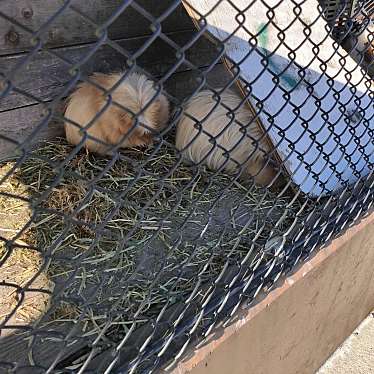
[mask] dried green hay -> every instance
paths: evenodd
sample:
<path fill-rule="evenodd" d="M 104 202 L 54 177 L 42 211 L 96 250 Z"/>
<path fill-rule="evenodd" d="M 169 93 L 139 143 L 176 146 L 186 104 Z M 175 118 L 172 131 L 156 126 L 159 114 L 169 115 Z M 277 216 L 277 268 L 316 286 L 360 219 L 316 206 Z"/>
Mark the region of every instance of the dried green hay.
<path fill-rule="evenodd" d="M 83 152 L 73 155 L 73 148 L 65 143 L 64 138 L 51 142 L 45 142 L 26 159 L 5 183 L 12 184 L 22 183 L 25 192 L 33 201 L 33 217 L 26 243 L 36 246 L 43 254 L 46 273 L 57 289 L 64 289 L 58 300 L 52 300 L 50 310 L 43 323 L 62 323 L 81 318 L 83 336 L 94 336 L 98 335 L 109 321 L 115 327 L 114 340 L 120 338 L 134 321 L 141 324 L 155 318 L 164 305 L 182 301 L 191 294 L 198 282 L 212 281 L 219 275 L 225 264 L 244 262 L 253 267 L 264 260 L 264 254 L 258 250 L 270 237 L 283 234 L 295 220 L 306 214 L 305 202 L 290 195 L 280 197 L 262 188 L 233 181 L 232 177 L 200 168 L 194 168 L 181 163 L 173 149 L 165 145 L 144 150 L 134 149 L 123 151 L 121 158 L 115 161 Z"/>

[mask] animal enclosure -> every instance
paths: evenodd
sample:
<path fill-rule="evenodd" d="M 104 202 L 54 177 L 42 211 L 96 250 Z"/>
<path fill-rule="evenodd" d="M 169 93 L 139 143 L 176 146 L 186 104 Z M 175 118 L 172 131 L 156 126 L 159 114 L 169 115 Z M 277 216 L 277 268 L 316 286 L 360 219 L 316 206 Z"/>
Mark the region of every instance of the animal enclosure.
<path fill-rule="evenodd" d="M 250 307 L 261 290 L 270 291 L 275 282 L 371 210 L 373 199 L 374 124 L 373 59 L 373 1 L 277 1 L 207 0 L 203 1 L 97 0 L 86 2 L 70 0 L 7 0 L 0 2 L 0 204 L 0 369 L 9 371 L 102 373 L 153 372 L 180 359 L 188 346 L 203 341 L 216 326 L 230 324 L 239 308 Z M 127 122 L 113 141 L 114 121 Z M 160 120 L 162 102 L 168 110 L 167 120 Z M 100 145 L 105 152 L 93 152 L 88 144 Z M 141 139 L 136 147 L 128 140 L 135 134 Z M 76 133 L 73 141 L 68 135 L 68 129 Z"/>

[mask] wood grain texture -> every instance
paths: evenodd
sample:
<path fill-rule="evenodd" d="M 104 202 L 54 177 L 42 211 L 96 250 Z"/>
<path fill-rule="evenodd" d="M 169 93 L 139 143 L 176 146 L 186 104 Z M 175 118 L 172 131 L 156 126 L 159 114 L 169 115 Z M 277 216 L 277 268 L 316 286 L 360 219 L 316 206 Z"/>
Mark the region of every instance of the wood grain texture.
<path fill-rule="evenodd" d="M 83 334 L 82 329 L 83 325 L 66 322 L 64 326 L 51 324 L 43 330 L 50 332 L 51 336 L 46 333 L 38 335 L 37 331 L 33 336 L 34 340 L 31 344 L 31 339 L 27 333 L 20 333 L 0 338 L 1 349 L 0 354 L 0 373 L 8 373 L 1 364 L 1 361 L 6 362 L 12 362 L 17 363 L 18 368 L 17 373 L 26 373 L 30 374 L 43 372 L 40 368 L 36 367 L 30 363 L 30 356 L 36 362 L 46 367 L 50 366 L 62 350 L 64 353 L 63 357 L 74 353 L 85 346 L 87 340 L 78 338 Z M 76 333 L 75 339 L 69 339 L 75 343 L 70 346 L 61 338 L 66 336 L 67 332 L 74 328 Z M 54 337 L 59 336 L 59 340 L 50 336 Z"/>
<path fill-rule="evenodd" d="M 14 74 L 12 82 L 17 88 L 37 97 L 44 102 L 58 95 L 63 91 L 63 86 L 73 77 L 69 72 L 71 65 L 66 64 L 65 60 L 71 61 L 72 64 L 79 63 L 90 51 L 95 45 L 90 44 L 71 47 L 54 50 L 61 58 L 44 51 L 38 53 L 34 56 Z M 154 41 L 137 60 L 138 65 L 156 77 L 160 77 L 177 65 L 180 58 L 176 56 L 177 51 L 160 38 Z M 97 71 L 104 73 L 122 69 L 126 61 L 126 57 L 108 45 L 104 45 L 87 62 L 82 65 L 81 70 L 85 75 Z M 219 54 L 218 50 L 205 38 L 201 37 L 194 45 L 186 51 L 185 58 L 199 67 L 207 65 L 216 59 Z M 6 110 L 36 103 L 32 98 L 13 91 L 0 101 L 0 112 Z M 0 57 L 0 72 L 7 74 L 21 61 L 26 58 L 28 54 L 18 54 L 13 56 Z M 147 37 L 128 39 L 118 41 L 118 45 L 130 53 L 136 53 L 148 39 Z M 178 46 L 183 47 L 194 35 L 192 31 L 171 33 L 169 36 Z M 186 63 L 181 63 L 175 71 L 182 71 L 190 69 Z"/>
<path fill-rule="evenodd" d="M 55 47 L 80 44 L 97 40 L 96 27 L 71 8 L 66 8 L 53 22 L 47 29 L 42 31 L 39 36 L 43 43 L 48 47 Z M 0 11 L 20 24 L 36 33 L 66 2 L 62 0 L 1 0 Z M 115 39 L 132 37 L 151 34 L 150 21 L 129 6 L 119 16 L 108 28 L 108 37 Z M 33 45 L 30 33 L 10 22 L 0 16 L 0 55 L 15 53 L 31 49 Z M 101 25 L 108 20 L 124 1 L 120 0 L 93 0 L 87 1 L 73 0 L 70 4 L 76 7 L 83 13 L 97 24 Z M 181 6 L 174 10 L 161 24 L 163 32 L 191 29 L 193 24 Z M 157 17 L 170 7 L 173 2 L 169 0 L 158 1 L 154 0 L 138 0 L 137 3 L 150 13 Z"/>
<path fill-rule="evenodd" d="M 26 140 L 30 135 L 43 121 L 48 115 L 44 105 L 33 105 L 17 110 L 0 113 L 0 134 L 20 143 Z M 49 139 L 63 134 L 63 129 L 62 124 L 51 121 L 47 125 L 43 126 L 33 138 L 26 144 L 32 147 L 41 139 Z M 11 157 L 20 154 L 16 144 L 0 138 L 0 159 Z"/>

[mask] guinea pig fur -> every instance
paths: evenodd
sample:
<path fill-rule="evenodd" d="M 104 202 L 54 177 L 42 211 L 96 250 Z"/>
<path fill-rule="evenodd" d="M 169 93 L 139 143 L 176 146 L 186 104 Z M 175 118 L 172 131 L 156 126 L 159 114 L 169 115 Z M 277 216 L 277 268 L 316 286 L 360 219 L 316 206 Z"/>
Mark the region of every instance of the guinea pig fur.
<path fill-rule="evenodd" d="M 111 93 L 112 100 L 129 110 L 129 112 L 111 103 L 96 119 L 91 126 L 84 130 L 66 120 L 64 124 L 67 141 L 75 145 L 81 142 L 85 131 L 91 136 L 109 145 L 102 144 L 93 139 L 86 138 L 84 146 L 90 151 L 102 154 L 107 154 L 111 145 L 117 145 L 126 134 L 128 134 L 119 147 L 123 148 L 146 145 L 152 143 L 153 135 L 147 127 L 156 131 L 160 130 L 165 127 L 169 116 L 169 102 L 162 93 L 139 115 L 137 124 L 134 129 L 130 131 L 134 125 L 135 119 L 131 113 L 138 114 L 156 95 L 156 90 L 152 81 L 145 76 L 137 73 L 131 73 Z M 103 91 L 88 82 L 84 82 L 78 86 L 77 90 L 70 96 L 65 113 L 65 118 L 77 124 L 84 129 L 108 102 L 109 98 Z M 89 78 L 98 85 L 108 91 L 118 82 L 123 74 L 119 73 L 107 74 L 95 73 Z"/>
<path fill-rule="evenodd" d="M 248 108 L 244 104 L 239 107 L 242 101 L 241 97 L 234 92 L 227 90 L 220 95 L 222 101 L 218 104 L 211 91 L 203 91 L 192 97 L 188 103 L 177 127 L 176 140 L 176 147 L 182 154 L 183 158 L 196 164 L 202 163 L 212 170 L 222 169 L 229 173 L 237 173 L 239 164 L 242 165 L 242 177 L 253 177 L 256 183 L 267 186 L 278 175 L 264 157 L 269 152 L 269 148 L 260 129 L 257 124 L 253 122 L 253 116 Z M 229 159 L 224 153 L 229 151 Z M 230 114 L 230 110 L 234 113 L 235 118 Z M 243 132 L 245 128 L 247 135 Z"/>
<path fill-rule="evenodd" d="M 373 77 L 374 67 L 373 68 L 374 60 L 374 38 L 373 36 L 374 28 L 368 26 L 368 29 L 364 30 L 360 32 L 351 32 L 345 37 L 341 43 L 343 47 L 351 56 L 356 62 L 360 64 L 365 68 L 367 68 L 370 76 Z"/>

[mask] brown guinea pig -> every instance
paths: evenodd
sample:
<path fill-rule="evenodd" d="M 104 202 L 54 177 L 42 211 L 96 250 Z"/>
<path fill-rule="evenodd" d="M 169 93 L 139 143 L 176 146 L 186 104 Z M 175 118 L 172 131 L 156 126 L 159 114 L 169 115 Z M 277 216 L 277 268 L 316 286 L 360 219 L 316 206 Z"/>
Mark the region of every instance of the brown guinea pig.
<path fill-rule="evenodd" d="M 229 173 L 234 173 L 238 171 L 238 164 L 243 166 L 242 178 L 253 177 L 256 183 L 267 187 L 272 181 L 272 186 L 280 186 L 283 182 L 277 172 L 266 160 L 266 155 L 271 152 L 269 146 L 261 130 L 253 120 L 253 115 L 247 106 L 241 104 L 243 99 L 232 90 L 227 90 L 220 95 L 221 102 L 217 103 L 211 91 L 202 91 L 192 97 L 186 105 L 184 114 L 178 124 L 176 136 L 176 148 L 181 151 L 184 158 L 196 164 L 202 163 L 212 170 L 222 169 Z M 232 119 L 230 114 L 234 114 L 236 119 Z M 229 153 L 229 158 L 224 154 Z"/>
<path fill-rule="evenodd" d="M 368 69 L 369 76 L 373 77 L 374 71 L 374 29 L 372 26 L 368 26 L 367 29 L 355 33 L 353 32 L 348 34 L 341 43 L 342 47 L 347 51 L 356 62 L 362 65 L 366 69 Z"/>
<path fill-rule="evenodd" d="M 128 134 L 121 144 L 121 148 L 147 145 L 152 143 L 153 133 L 148 128 L 158 131 L 165 127 L 169 116 L 169 104 L 167 98 L 161 93 L 154 99 L 157 92 L 152 81 L 145 76 L 137 73 L 131 73 L 111 92 L 112 100 L 129 110 L 129 112 L 111 103 L 96 119 L 91 126 L 84 130 L 66 120 L 65 125 L 65 131 L 68 142 L 77 145 L 83 138 L 85 131 L 91 136 L 107 144 L 100 143 L 93 139 L 87 139 L 84 145 L 87 150 L 101 154 L 109 153 L 111 145 L 117 145 L 126 134 Z M 77 90 L 70 96 L 65 113 L 65 118 L 74 122 L 83 128 L 87 126 L 108 102 L 109 98 L 102 90 L 87 82 L 78 85 Z M 95 73 L 89 78 L 98 85 L 108 91 L 120 80 L 123 74 L 119 73 L 107 74 Z M 138 122 L 134 129 L 130 131 L 134 125 L 135 121 L 133 114 L 138 114 L 150 101 L 152 103 L 138 116 Z"/>

